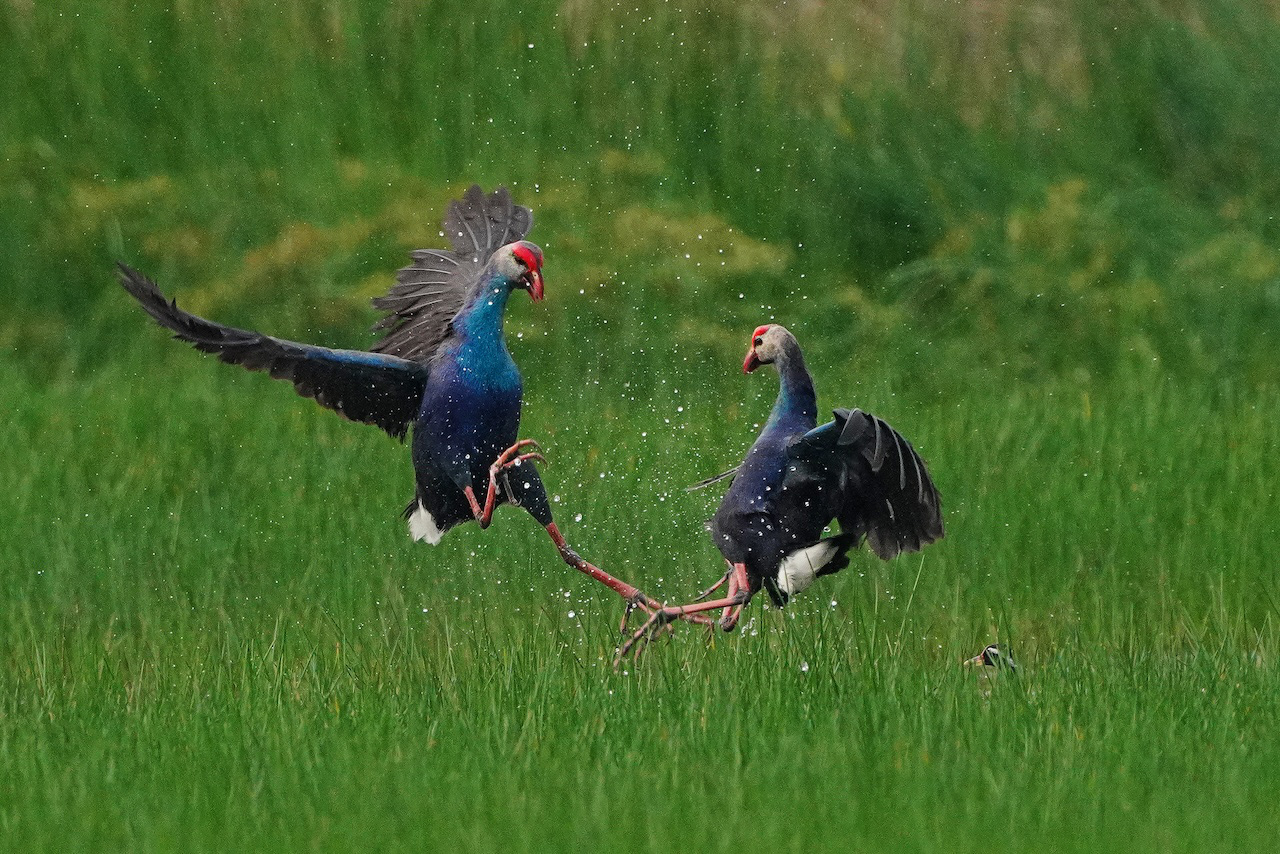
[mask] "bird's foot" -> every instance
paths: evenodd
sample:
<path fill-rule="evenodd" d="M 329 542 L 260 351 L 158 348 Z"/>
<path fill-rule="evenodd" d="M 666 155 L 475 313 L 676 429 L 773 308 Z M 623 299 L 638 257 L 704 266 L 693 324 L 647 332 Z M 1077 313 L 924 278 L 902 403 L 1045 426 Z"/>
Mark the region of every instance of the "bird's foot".
<path fill-rule="evenodd" d="M 727 631 L 724 620 L 716 621 L 707 615 L 707 611 L 726 607 L 734 609 L 734 623 L 751 596 L 743 590 L 729 598 L 706 602 L 696 602 L 681 606 L 658 606 L 650 599 L 628 601 L 628 609 L 622 624 L 622 632 L 625 636 L 627 618 L 633 610 L 642 610 L 650 615 L 648 620 L 622 643 L 615 656 L 614 665 L 616 670 L 627 656 L 638 658 L 647 645 L 667 630 L 671 630 L 672 624 L 677 621 L 684 621 L 705 626 L 709 629 L 708 639 L 718 624 Z"/>
<path fill-rule="evenodd" d="M 745 603 L 743 603 L 726 608 L 718 624 L 724 632 L 732 632 L 736 627 L 740 619 Z"/>
<path fill-rule="evenodd" d="M 674 608 L 668 609 L 658 603 L 638 590 L 626 598 L 626 605 L 619 629 L 620 636 L 624 638 L 628 637 L 629 621 L 633 612 L 641 611 L 648 615 L 650 623 L 655 616 L 664 610 L 680 610 Z M 671 616 L 664 628 L 668 628 L 670 623 L 678 619 L 710 627 L 714 625 L 714 621 L 700 613 L 683 613 Z"/>
<path fill-rule="evenodd" d="M 654 607 L 648 602 L 633 601 L 629 601 L 621 628 L 622 634 L 626 635 L 628 617 L 633 610 L 644 610 L 650 617 L 639 629 L 632 633 L 618 649 L 615 655 L 614 670 L 618 669 L 625 658 L 630 655 L 637 660 L 647 645 L 659 636 L 665 631 L 672 631 L 672 623 L 684 616 L 680 608 Z"/>
<path fill-rule="evenodd" d="M 489 468 L 489 482 L 483 505 L 478 501 L 471 485 L 465 487 L 464 492 L 475 520 L 483 530 L 489 526 L 495 508 L 500 474 L 531 459 L 546 463 L 545 457 L 536 451 L 521 453 L 524 448 L 530 447 L 539 448 L 535 440 L 523 439 L 518 441 L 501 453 Z M 509 482 L 504 478 L 504 492 L 513 503 L 518 505 L 518 501 L 513 497 Z"/>
<path fill-rule="evenodd" d="M 490 478 L 494 478 L 500 472 L 529 460 L 535 460 L 546 464 L 547 460 L 540 452 L 540 445 L 533 439 L 521 439 L 501 453 L 490 467 Z M 535 449 L 531 452 L 521 453 L 524 449 L 531 447 Z"/>
<path fill-rule="evenodd" d="M 626 598 L 626 604 L 619 628 L 619 636 L 627 637 L 628 624 L 632 613 L 638 610 L 642 611 L 651 617 L 655 612 L 655 607 L 646 595 L 637 590 L 634 594 Z"/>

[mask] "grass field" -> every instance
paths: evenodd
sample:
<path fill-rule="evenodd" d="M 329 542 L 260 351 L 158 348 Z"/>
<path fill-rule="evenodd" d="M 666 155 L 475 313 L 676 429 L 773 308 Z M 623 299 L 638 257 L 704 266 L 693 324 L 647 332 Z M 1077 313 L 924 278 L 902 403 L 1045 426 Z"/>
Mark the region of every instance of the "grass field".
<path fill-rule="evenodd" d="M 0 714 L 0 826 L 13 848 L 424 848 L 667 847 L 672 833 L 700 848 L 1080 849 L 1267 850 L 1280 840 L 1272 807 L 1280 723 L 1275 596 L 1269 537 L 1277 522 L 1276 393 L 1236 398 L 1158 384 L 1138 398 L 1093 400 L 981 390 L 963 406 L 898 408 L 882 386 L 851 399 L 894 417 L 933 462 L 948 511 L 949 538 L 920 556 L 881 566 L 868 556 L 782 613 L 755 605 L 742 632 L 707 643 L 687 629 L 618 675 L 609 669 L 620 602 L 563 567 L 537 527 L 509 509 L 488 532 L 461 530 L 436 549 L 411 546 L 396 514 L 410 486 L 404 448 L 295 400 L 290 389 L 193 358 L 109 368 L 87 380 L 41 386 L 8 376 L 4 468 L 19 522 L 5 545 Z M 555 463 L 547 472 L 562 523 L 584 553 L 663 596 L 681 597 L 718 574 L 719 561 L 698 524 L 713 504 L 679 488 L 742 451 L 768 379 L 732 377 L 732 363 L 710 380 L 677 369 L 687 428 L 665 424 L 674 404 L 613 404 L 607 390 L 586 394 L 575 412 L 620 411 L 597 425 L 563 425 L 533 406 L 525 432 L 547 439 Z M 1015 644 L 1020 678 L 997 684 L 989 699 L 957 663 L 995 637 Z"/>
<path fill-rule="evenodd" d="M 1273 343 L 1280 318 L 1280 49 L 1280 23 L 1267 3 L 993 4 L 866 3 L 677 5 L 328 3 L 319 15 L 306 4 L 0 4 L 0 135 L 0 742 L 0 850 L 635 850 L 1260 851 L 1280 848 L 1280 590 L 1271 556 L 1280 521 L 1280 376 Z M 683 488 L 738 461 L 777 391 L 772 374 L 739 372 L 750 329 L 774 319 L 796 331 L 816 377 L 821 407 L 860 406 L 887 418 L 921 449 L 943 494 L 948 537 L 921 553 L 884 565 L 865 553 L 781 612 L 753 603 L 741 631 L 709 640 L 688 626 L 614 673 L 618 599 L 564 567 L 536 524 L 507 507 L 489 530 L 458 529 L 436 548 L 410 542 L 398 513 L 412 493 L 407 448 L 297 398 L 286 385 L 219 364 L 166 339 L 112 282 L 113 259 L 135 262 L 195 312 L 291 338 L 347 347 L 368 344 L 369 305 L 413 246 L 435 245 L 443 203 L 472 181 L 512 184 L 547 255 L 547 302 L 511 301 L 506 331 L 527 386 L 523 434 L 544 442 L 556 520 L 583 555 L 662 598 L 683 599 L 719 576 L 721 563 L 702 527 L 720 493 Z M 984 687 L 959 663 L 995 639 L 1013 645 L 1020 673 Z"/>

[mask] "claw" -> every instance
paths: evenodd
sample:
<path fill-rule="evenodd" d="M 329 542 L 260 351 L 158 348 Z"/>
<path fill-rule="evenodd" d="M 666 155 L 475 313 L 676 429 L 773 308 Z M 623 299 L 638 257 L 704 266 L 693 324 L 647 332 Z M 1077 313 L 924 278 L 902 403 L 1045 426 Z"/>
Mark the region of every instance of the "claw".
<path fill-rule="evenodd" d="M 679 620 L 706 626 L 710 637 L 714 632 L 717 622 L 696 610 L 689 610 L 690 606 L 665 606 L 654 608 L 650 599 L 643 604 L 636 605 L 650 614 L 649 619 L 620 646 L 615 655 L 614 669 L 617 670 L 628 655 L 632 655 L 634 660 L 639 658 L 645 648 L 664 632 L 668 631 L 674 633 L 674 623 Z M 626 621 L 625 616 L 621 634 L 625 635 Z"/>
<path fill-rule="evenodd" d="M 636 660 L 646 647 L 676 620 L 681 620 L 707 626 L 712 635 L 716 625 L 726 631 L 732 630 L 737 623 L 744 608 L 752 597 L 748 589 L 735 589 L 731 578 L 731 593 L 726 598 L 705 602 L 695 602 L 680 606 L 663 606 L 652 611 L 649 619 L 620 646 L 615 654 L 614 669 L 618 669 L 629 654 Z M 706 612 L 724 608 L 724 613 L 719 621 L 707 616 Z M 621 627 L 621 632 L 625 635 L 627 616 L 636 607 L 646 607 L 638 605 L 630 607 Z M 651 604 L 647 599 L 645 605 Z"/>
<path fill-rule="evenodd" d="M 622 662 L 629 654 L 636 661 L 651 642 L 666 632 L 674 632 L 674 622 L 680 620 L 705 625 L 709 632 L 714 632 L 715 622 L 698 613 L 687 613 L 681 608 L 665 607 L 655 607 L 651 600 L 640 593 L 628 603 L 619 632 L 625 639 L 616 652 L 614 660 L 615 671 L 620 667 Z M 636 610 L 644 610 L 650 616 L 641 627 L 627 636 L 627 624 L 631 613 Z"/>
<path fill-rule="evenodd" d="M 719 622 L 721 629 L 726 632 L 730 632 L 734 630 L 739 621 L 744 605 L 738 605 L 728 609 L 728 613 L 724 614 Z"/>
<path fill-rule="evenodd" d="M 635 594 L 627 599 L 623 616 L 620 624 L 619 635 L 626 638 L 629 619 L 632 613 L 637 610 L 642 610 L 647 614 L 652 615 L 654 611 L 649 599 L 641 592 L 637 591 Z"/>
<path fill-rule="evenodd" d="M 495 506 L 499 474 L 512 466 L 517 465 L 527 460 L 538 460 L 546 463 L 545 458 L 537 451 L 520 454 L 521 450 L 528 447 L 539 448 L 538 443 L 531 439 L 520 439 L 501 453 L 489 468 L 489 483 L 483 505 L 475 496 L 473 487 L 469 485 L 465 487 L 464 492 L 470 506 L 473 516 L 482 529 L 489 526 Z M 511 491 L 509 482 L 505 491 L 509 495 Z"/>
<path fill-rule="evenodd" d="M 664 607 L 656 610 L 644 624 L 630 636 L 628 640 L 620 646 L 615 656 L 614 665 L 615 671 L 628 655 L 633 655 L 633 660 L 638 658 L 645 648 L 674 620 L 682 616 L 678 609 L 671 609 Z"/>

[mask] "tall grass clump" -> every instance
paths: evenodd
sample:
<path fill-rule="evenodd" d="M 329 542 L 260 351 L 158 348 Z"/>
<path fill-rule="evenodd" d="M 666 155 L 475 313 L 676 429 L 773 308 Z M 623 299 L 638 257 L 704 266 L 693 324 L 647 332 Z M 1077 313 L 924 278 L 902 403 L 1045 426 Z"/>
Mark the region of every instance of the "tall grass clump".
<path fill-rule="evenodd" d="M 436 210 L 463 180 L 520 184 L 560 235 L 640 209 L 661 217 L 676 244 L 697 240 L 697 215 L 709 215 L 786 253 L 786 267 L 749 279 L 771 304 L 793 299 L 814 281 L 864 298 L 942 339 L 997 336 L 1007 353 L 969 357 L 973 370 L 1106 373 L 1116 364 L 1162 359 L 1181 371 L 1242 370 L 1259 379 L 1275 376 L 1253 330 L 1275 325 L 1277 150 L 1272 132 L 1280 99 L 1280 24 L 1266 4 L 990 4 L 677 5 L 332 3 L 320 15 L 301 4 L 170 6 L 108 2 L 86 9 L 53 3 L 4 5 L 0 74 L 12 96 L 2 105 L 5 295 L 24 310 L 6 325 L 5 338 L 24 352 L 50 353 L 80 339 L 67 330 L 103 303 L 105 256 L 125 255 L 192 284 L 216 286 L 232 302 L 284 287 L 304 306 L 350 291 L 350 281 L 394 265 L 404 250 L 434 233 Z M 606 233 L 557 259 L 570 270 L 592 256 L 608 258 L 628 235 Z M 631 258 L 629 293 L 647 300 L 664 277 Z M 274 251 L 281 269 L 255 270 L 253 260 Z M 729 299 L 742 284 L 723 280 L 712 298 Z"/>

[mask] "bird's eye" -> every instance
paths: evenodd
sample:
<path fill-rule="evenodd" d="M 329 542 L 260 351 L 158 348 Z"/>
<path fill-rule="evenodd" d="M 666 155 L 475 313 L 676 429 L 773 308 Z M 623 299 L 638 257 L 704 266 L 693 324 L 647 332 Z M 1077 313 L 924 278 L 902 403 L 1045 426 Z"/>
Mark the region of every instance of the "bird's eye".
<path fill-rule="evenodd" d="M 763 337 L 756 337 L 753 342 L 753 345 L 759 347 L 763 342 Z"/>

